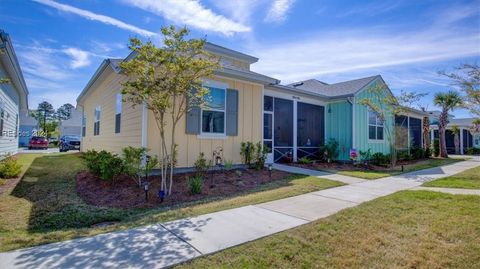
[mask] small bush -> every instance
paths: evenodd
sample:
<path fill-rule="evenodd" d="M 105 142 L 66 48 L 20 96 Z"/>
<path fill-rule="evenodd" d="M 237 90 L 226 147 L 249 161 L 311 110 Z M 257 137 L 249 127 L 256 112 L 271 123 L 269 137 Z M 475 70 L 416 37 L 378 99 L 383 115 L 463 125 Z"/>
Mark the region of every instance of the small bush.
<path fill-rule="evenodd" d="M 189 186 L 190 192 L 192 195 L 199 194 L 201 193 L 203 184 L 203 178 L 202 176 L 197 174 L 197 175 L 189 177 L 187 181 Z"/>
<path fill-rule="evenodd" d="M 398 151 L 397 154 L 397 159 L 400 160 L 411 160 L 412 158 L 413 157 L 409 154 L 408 150 L 401 150 L 403 151 Z"/>
<path fill-rule="evenodd" d="M 415 147 L 417 148 L 413 148 L 410 150 L 411 154 L 411 158 L 414 160 L 423 159 L 425 156 L 425 151 L 421 148 Z"/>
<path fill-rule="evenodd" d="M 388 166 L 390 163 L 390 155 L 387 155 L 380 152 L 375 152 L 377 153 L 372 154 L 371 161 L 374 165 L 383 166 Z"/>
<path fill-rule="evenodd" d="M 435 138 L 434 141 L 434 149 L 433 147 L 434 156 L 437 157 L 440 155 L 440 142 L 438 138 Z"/>
<path fill-rule="evenodd" d="M 312 163 L 312 159 L 311 161 L 308 157 L 303 157 L 299 159 L 298 158 L 298 163 L 301 164 L 310 164 Z"/>
<path fill-rule="evenodd" d="M 251 166 L 254 158 L 255 152 L 255 145 L 251 142 L 242 142 L 241 145 L 240 153 L 242 157 L 243 163 L 249 166 Z"/>
<path fill-rule="evenodd" d="M 236 170 L 235 173 L 238 177 L 241 177 L 242 175 L 242 171 L 238 170 Z"/>
<path fill-rule="evenodd" d="M 128 175 L 134 179 L 135 183 L 141 187 L 142 185 L 142 177 L 151 171 L 158 163 L 158 159 L 156 156 L 152 157 L 147 155 L 148 149 L 143 147 L 137 148 L 129 146 L 122 149 L 122 157 L 124 164 L 124 172 Z M 146 161 L 148 157 L 148 164 Z"/>
<path fill-rule="evenodd" d="M 259 142 L 256 144 L 254 168 L 257 170 L 261 170 L 264 167 L 267 155 L 267 154 L 269 150 L 267 147 L 263 146 L 263 143 Z"/>
<path fill-rule="evenodd" d="M 319 156 L 321 160 L 329 162 L 335 161 L 338 158 L 339 152 L 338 148 L 339 146 L 338 142 L 334 139 L 330 138 L 326 144 L 324 146 L 320 147 L 320 152 L 321 156 Z"/>
<path fill-rule="evenodd" d="M 424 152 L 424 157 L 426 158 L 430 158 L 432 154 L 431 149 L 430 147 L 429 147 L 425 149 Z"/>
<path fill-rule="evenodd" d="M 229 171 L 233 169 L 233 161 L 231 161 L 225 160 L 224 163 L 224 169 L 227 171 Z"/>
<path fill-rule="evenodd" d="M 476 155 L 480 154 L 480 149 L 478 148 L 469 147 L 471 148 L 467 148 L 466 153 L 469 155 Z"/>
<path fill-rule="evenodd" d="M 124 165 L 123 160 L 116 155 L 111 153 L 104 150 L 98 152 L 94 150 L 90 150 L 85 153 L 84 158 L 86 162 L 87 167 L 90 172 L 98 176 L 103 180 L 113 181 L 117 175 L 121 174 L 124 170 Z"/>
<path fill-rule="evenodd" d="M 15 178 L 19 176 L 21 172 L 22 168 L 22 166 L 18 163 L 16 159 L 11 156 L 7 155 L 4 159 L 0 161 L 0 177 L 6 179 Z"/>
<path fill-rule="evenodd" d="M 197 175 L 202 176 L 207 172 L 209 167 L 211 164 L 211 162 L 207 161 L 203 152 L 201 152 L 198 158 L 195 162 L 194 164 L 196 172 Z"/>

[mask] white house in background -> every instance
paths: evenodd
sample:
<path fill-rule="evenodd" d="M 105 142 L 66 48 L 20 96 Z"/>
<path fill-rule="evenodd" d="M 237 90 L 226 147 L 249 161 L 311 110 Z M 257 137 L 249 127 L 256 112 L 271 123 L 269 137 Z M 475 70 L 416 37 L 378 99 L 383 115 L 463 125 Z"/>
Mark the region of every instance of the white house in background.
<path fill-rule="evenodd" d="M 34 118 L 30 116 L 28 112 L 24 113 L 21 112 L 20 115 L 19 137 L 19 146 L 22 147 L 27 147 L 31 137 L 37 135 L 37 131 L 39 131 L 38 121 Z"/>
<path fill-rule="evenodd" d="M 474 118 L 460 118 L 456 119 L 452 116 L 451 116 L 447 125 L 445 134 L 447 151 L 450 155 L 455 153 L 454 135 L 452 131 L 452 127 L 455 126 L 460 130 L 459 135 L 459 148 L 461 154 L 466 154 L 469 148 L 480 148 L 480 131 L 478 127 L 476 128 L 473 123 Z M 431 121 L 431 140 L 432 142 L 435 138 L 439 138 L 438 129 L 438 120 L 434 117 Z"/>
<path fill-rule="evenodd" d="M 83 114 L 82 112 L 75 109 L 72 109 L 70 119 L 66 120 L 60 122 L 59 127 L 60 136 L 68 135 L 72 135 L 81 136 L 82 132 L 82 120 Z"/>
<path fill-rule="evenodd" d="M 19 139 L 18 135 L 19 131 L 20 116 L 18 115 L 28 112 L 28 91 L 10 38 L 7 33 L 0 29 L 0 78 L 9 80 L 5 83 L 0 83 L 0 156 L 4 156 L 6 154 L 14 154 L 18 152 Z"/>

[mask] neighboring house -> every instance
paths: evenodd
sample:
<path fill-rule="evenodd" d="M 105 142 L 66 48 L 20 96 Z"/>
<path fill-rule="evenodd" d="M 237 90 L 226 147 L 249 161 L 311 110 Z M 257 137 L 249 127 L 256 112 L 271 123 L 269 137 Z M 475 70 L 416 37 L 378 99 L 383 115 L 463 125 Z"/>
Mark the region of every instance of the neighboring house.
<path fill-rule="evenodd" d="M 82 121 L 83 115 L 82 111 L 79 111 L 75 109 L 72 109 L 70 118 L 68 120 L 64 120 L 59 123 L 59 129 L 60 137 L 66 135 L 71 135 L 80 136 L 82 133 Z"/>
<path fill-rule="evenodd" d="M 37 135 L 37 131 L 39 130 L 38 125 L 38 121 L 34 118 L 30 116 L 28 112 L 25 112 L 20 114 L 19 136 L 19 146 L 22 147 L 28 147 L 29 142 L 31 137 Z"/>
<path fill-rule="evenodd" d="M 452 126 L 457 126 L 460 130 L 459 136 L 459 140 L 460 154 L 467 154 L 467 149 L 473 147 L 480 148 L 480 130 L 474 126 L 473 122 L 474 118 L 466 118 L 456 119 L 451 116 L 447 125 L 445 136 L 446 143 L 447 149 L 447 153 L 451 154 L 455 154 L 455 146 L 454 141 L 455 137 L 452 131 Z M 434 120 L 435 124 L 430 125 L 431 132 L 430 134 L 432 142 L 435 138 L 439 138 L 437 121 Z M 434 119 L 439 117 L 432 113 Z"/>
<path fill-rule="evenodd" d="M 4 156 L 6 154 L 14 154 L 18 152 L 19 139 L 18 135 L 19 131 L 20 114 L 28 113 L 28 91 L 9 35 L 0 29 L 0 78 L 7 78 L 9 82 L 0 84 L 0 156 Z"/>
<path fill-rule="evenodd" d="M 377 114 L 366 106 L 359 104 L 359 100 L 370 97 L 368 89 L 378 84 L 385 84 L 381 76 L 374 76 L 330 85 L 316 80 L 309 80 L 281 86 L 279 80 L 250 71 L 250 65 L 258 61 L 257 58 L 207 42 L 206 50 L 221 57 L 222 69 L 216 72 L 213 79 L 204 80 L 204 86 L 210 89 L 211 96 L 216 105 L 216 110 L 192 108 L 179 123 L 175 136 L 178 146 L 178 167 L 192 167 L 201 152 L 210 159 L 214 151 L 221 148 L 224 160 L 241 163 L 240 149 L 242 141 L 262 142 L 271 149 L 268 158 L 268 162 L 280 162 L 290 159 L 296 160 L 304 156 L 315 158 L 319 153 L 320 146 L 330 139 L 334 139 L 339 142 L 340 160 L 349 160 L 349 153 L 352 148 L 359 150 L 372 149 L 372 153 L 377 152 L 390 153 L 389 140 L 386 134 L 384 124 L 394 127 L 395 115 L 388 115 L 385 123 L 380 121 Z M 123 59 L 107 59 L 100 66 L 77 99 L 78 109 L 83 111 L 82 150 L 103 149 L 118 153 L 126 146 L 145 147 L 151 149 L 150 154 L 158 154 L 160 147 L 159 131 L 155 123 L 153 113 L 142 106 L 132 108 L 131 104 L 122 102 L 121 91 L 121 82 L 126 79 L 118 65 Z M 409 124 L 401 123 L 412 135 L 408 138 L 406 148 L 410 148 L 412 143 L 417 144 L 417 131 L 420 131 L 420 144 L 422 129 L 418 130 L 416 120 L 422 121 L 426 114 L 418 110 L 406 113 Z M 392 95 L 387 86 L 384 95 Z M 131 55 L 124 59 L 127 61 L 135 56 Z"/>

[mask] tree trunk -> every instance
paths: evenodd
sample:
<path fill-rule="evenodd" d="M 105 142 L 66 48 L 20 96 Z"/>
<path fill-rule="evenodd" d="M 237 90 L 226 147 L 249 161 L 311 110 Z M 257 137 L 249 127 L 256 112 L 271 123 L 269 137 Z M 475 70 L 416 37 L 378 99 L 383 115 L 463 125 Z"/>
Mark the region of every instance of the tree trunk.
<path fill-rule="evenodd" d="M 423 120 L 423 146 L 424 150 L 426 150 L 430 148 L 430 122 L 428 117 L 424 117 Z M 428 157 L 430 157 L 429 155 Z"/>
<path fill-rule="evenodd" d="M 455 155 L 456 153 L 457 155 L 460 154 L 460 147 L 459 134 L 456 133 L 454 137 Z"/>
<path fill-rule="evenodd" d="M 440 157 L 444 158 L 448 158 L 448 155 L 446 147 L 446 146 L 445 127 L 443 126 L 440 128 L 439 128 L 440 152 Z"/>

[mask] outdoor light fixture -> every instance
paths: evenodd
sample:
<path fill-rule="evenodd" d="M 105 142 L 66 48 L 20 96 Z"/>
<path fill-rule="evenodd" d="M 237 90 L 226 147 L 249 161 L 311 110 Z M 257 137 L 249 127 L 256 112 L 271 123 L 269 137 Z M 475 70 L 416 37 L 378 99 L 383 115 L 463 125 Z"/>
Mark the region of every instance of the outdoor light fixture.
<path fill-rule="evenodd" d="M 147 183 L 146 181 L 144 185 L 145 197 L 145 201 L 148 202 L 148 195 L 149 185 L 148 180 Z"/>
<path fill-rule="evenodd" d="M 273 165 L 271 164 L 268 165 L 269 174 L 270 180 L 272 177 L 272 175 Z"/>

